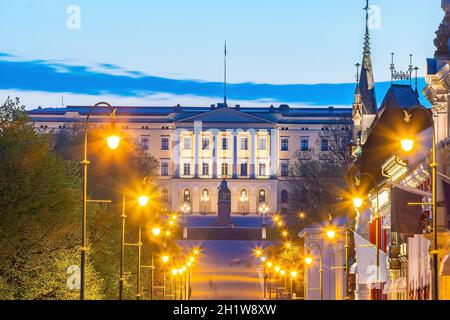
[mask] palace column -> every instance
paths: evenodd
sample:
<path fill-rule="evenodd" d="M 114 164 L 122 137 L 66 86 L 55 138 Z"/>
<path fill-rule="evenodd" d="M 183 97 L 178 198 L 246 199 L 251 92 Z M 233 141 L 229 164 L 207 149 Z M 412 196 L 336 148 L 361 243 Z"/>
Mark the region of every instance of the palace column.
<path fill-rule="evenodd" d="M 194 177 L 197 178 L 198 178 L 199 174 L 199 170 L 200 152 L 201 148 L 200 141 L 201 131 L 194 129 Z"/>
<path fill-rule="evenodd" d="M 278 168 L 278 157 L 279 159 L 278 152 L 279 148 L 278 147 L 278 129 L 276 128 L 271 130 L 270 135 L 270 177 L 273 178 L 277 176 Z"/>
<path fill-rule="evenodd" d="M 212 166 L 213 178 L 217 178 L 217 171 L 218 155 L 218 151 L 217 147 L 218 141 L 217 143 L 219 132 L 218 130 L 213 130 L 213 148 L 212 152 L 213 152 Z"/>
<path fill-rule="evenodd" d="M 250 164 L 250 178 L 255 178 L 255 174 L 256 158 L 257 149 L 256 144 L 256 134 L 257 134 L 256 130 L 252 129 L 251 132 L 251 141 Z"/>
<path fill-rule="evenodd" d="M 233 169 L 233 178 L 237 178 L 237 155 L 238 151 L 237 144 L 237 137 L 238 133 L 236 129 L 233 132 L 233 165 L 232 163 Z"/>
<path fill-rule="evenodd" d="M 174 177 L 178 178 L 180 175 L 180 133 L 177 129 L 173 131 L 172 138 L 172 153 L 173 173 Z"/>

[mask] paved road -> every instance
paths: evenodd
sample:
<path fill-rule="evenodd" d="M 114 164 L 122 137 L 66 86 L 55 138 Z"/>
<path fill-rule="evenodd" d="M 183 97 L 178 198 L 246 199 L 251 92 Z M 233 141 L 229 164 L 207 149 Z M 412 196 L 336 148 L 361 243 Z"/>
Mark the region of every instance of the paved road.
<path fill-rule="evenodd" d="M 232 223 L 239 227 L 261 227 L 263 220 L 261 216 L 232 216 Z M 188 227 L 206 227 L 210 225 L 218 216 L 187 216 Z M 266 222 L 267 224 L 271 223 L 271 219 L 268 217 L 266 217 Z M 184 216 L 180 217 L 180 222 L 184 222 Z"/>
<path fill-rule="evenodd" d="M 195 246 L 200 246 L 202 251 L 199 262 L 193 274 L 192 295 L 192 300 L 233 300 L 237 299 L 252 300 L 262 299 L 262 287 L 261 274 L 258 273 L 258 263 L 254 258 L 252 252 L 256 246 L 268 246 L 269 242 L 245 241 L 179 241 L 180 245 L 187 248 L 191 248 Z"/>

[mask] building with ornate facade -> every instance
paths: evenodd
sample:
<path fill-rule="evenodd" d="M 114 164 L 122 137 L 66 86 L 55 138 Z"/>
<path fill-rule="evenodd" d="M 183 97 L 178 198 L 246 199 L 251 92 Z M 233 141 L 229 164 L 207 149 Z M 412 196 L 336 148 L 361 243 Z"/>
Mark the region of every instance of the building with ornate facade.
<path fill-rule="evenodd" d="M 331 107 L 319 108 L 308 107 L 296 108 L 285 105 L 256 108 L 232 107 L 220 103 L 209 107 L 187 107 L 178 105 L 173 107 L 117 107 L 116 116 L 116 126 L 139 143 L 143 150 L 152 154 L 159 162 L 157 184 L 160 189 L 161 200 L 168 210 L 177 211 L 186 203 L 190 214 L 217 214 L 217 189 L 222 179 L 227 179 L 231 194 L 231 214 L 259 214 L 264 209 L 270 212 L 289 212 L 289 188 L 288 184 L 289 164 L 296 151 L 317 148 L 326 154 L 329 144 L 327 133 L 330 126 L 341 126 L 346 130 L 350 130 L 352 109 Z M 90 109 L 90 106 L 69 106 L 62 108 L 38 108 L 28 112 L 36 129 L 48 132 L 56 130 L 70 130 L 74 124 L 83 122 Z M 91 117 L 92 126 L 100 126 L 109 120 L 109 108 L 99 108 Z"/>

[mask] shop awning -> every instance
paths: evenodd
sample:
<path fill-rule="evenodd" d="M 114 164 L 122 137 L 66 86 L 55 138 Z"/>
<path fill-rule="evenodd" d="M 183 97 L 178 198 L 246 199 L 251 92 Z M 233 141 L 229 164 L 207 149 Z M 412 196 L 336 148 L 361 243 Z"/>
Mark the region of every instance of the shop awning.
<path fill-rule="evenodd" d="M 439 274 L 443 276 L 450 276 L 450 254 L 448 254 L 443 260 L 441 264 Z"/>

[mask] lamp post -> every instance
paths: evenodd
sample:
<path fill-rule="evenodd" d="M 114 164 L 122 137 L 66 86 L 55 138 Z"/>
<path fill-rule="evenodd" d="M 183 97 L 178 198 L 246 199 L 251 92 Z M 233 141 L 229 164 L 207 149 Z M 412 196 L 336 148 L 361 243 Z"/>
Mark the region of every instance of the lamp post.
<path fill-rule="evenodd" d="M 432 296 L 433 300 L 439 300 L 439 294 L 438 257 L 438 235 L 437 230 L 438 226 L 437 215 L 437 165 L 436 130 L 433 118 L 428 109 L 421 105 L 417 105 L 407 111 L 404 111 L 405 115 L 404 120 L 406 124 L 409 124 L 411 120 L 411 112 L 416 108 L 421 109 L 426 113 L 432 128 L 432 160 L 430 164 L 432 175 L 431 173 L 432 187 L 432 209 L 433 231 L 432 235 L 433 241 L 432 255 L 433 269 L 433 274 L 432 278 L 433 282 L 433 287 Z M 411 151 L 414 146 L 414 140 L 410 138 L 405 138 L 400 141 L 402 149 L 407 152 Z"/>
<path fill-rule="evenodd" d="M 320 244 L 316 241 L 314 240 L 310 240 L 305 244 L 308 248 L 313 244 L 317 246 L 319 253 L 319 286 L 320 300 L 323 300 L 323 259 L 322 248 Z M 305 256 L 305 261 L 306 265 L 311 265 L 313 261 L 313 259 L 309 253 L 309 248 L 308 251 L 306 258 Z"/>
<path fill-rule="evenodd" d="M 240 201 L 242 205 L 242 214 L 244 215 L 246 214 L 245 210 L 245 206 L 248 201 L 248 196 L 246 190 L 242 190 L 241 193 L 240 197 Z"/>
<path fill-rule="evenodd" d="M 360 177 L 366 176 L 371 179 L 375 187 L 376 197 L 375 231 L 376 261 L 376 289 L 375 300 L 381 300 L 380 292 L 381 294 L 380 281 L 380 245 L 379 232 L 380 234 L 379 225 L 379 187 L 377 182 L 373 175 L 367 172 L 363 172 Z M 354 197 L 353 202 L 355 208 L 359 208 L 363 205 L 363 200 L 359 197 Z M 356 181 L 356 185 L 359 186 L 361 181 L 358 178 Z M 348 272 L 348 264 L 346 264 L 346 272 Z"/>
<path fill-rule="evenodd" d="M 185 219 L 184 218 L 184 223 L 187 228 L 187 216 L 190 211 L 190 205 L 186 202 L 185 202 L 182 207 L 181 210 L 183 211 Z"/>
<path fill-rule="evenodd" d="M 163 265 L 163 300 L 167 299 L 166 298 L 166 264 L 167 264 L 169 260 L 169 256 L 165 255 L 161 258 Z"/>
<path fill-rule="evenodd" d="M 291 271 L 290 277 L 291 281 L 291 296 L 293 300 L 294 298 L 294 282 L 298 274 L 297 271 Z"/>
<path fill-rule="evenodd" d="M 151 260 L 151 267 L 150 265 L 151 271 L 151 300 L 153 300 L 154 294 L 154 289 L 155 273 L 154 254 L 153 250 L 152 249 Z M 153 227 L 151 231 L 152 231 L 152 235 L 155 237 L 157 237 L 160 235 L 161 231 L 162 230 L 158 227 Z"/>
<path fill-rule="evenodd" d="M 272 262 L 268 261 L 270 262 L 267 262 L 267 267 L 269 270 L 269 290 L 268 288 L 269 294 L 269 300 L 272 300 L 272 266 L 273 266 Z"/>
<path fill-rule="evenodd" d="M 84 154 L 83 161 L 81 162 L 83 170 L 82 169 L 83 179 L 82 206 L 82 215 L 81 238 L 80 282 L 80 300 L 85 300 L 85 280 L 86 258 L 86 253 L 87 249 L 86 244 L 86 231 L 87 209 L 87 187 L 88 167 L 89 163 L 88 156 L 88 134 L 89 122 L 92 112 L 99 107 L 104 106 L 109 108 L 111 112 L 111 129 L 115 130 L 114 125 L 116 109 L 106 102 L 100 102 L 91 107 L 84 122 Z M 120 137 L 116 135 L 112 135 L 107 138 L 108 147 L 113 150 L 118 148 L 120 141 Z"/>
<path fill-rule="evenodd" d="M 172 268 L 172 278 L 170 279 L 173 279 L 174 285 L 174 300 L 178 299 L 177 298 L 177 280 L 176 278 L 178 273 L 178 269 L 174 268 L 173 270 Z"/>
<path fill-rule="evenodd" d="M 267 204 L 264 203 L 260 205 L 259 209 L 260 213 L 263 217 L 263 224 L 262 222 L 263 227 L 266 226 L 266 215 L 269 209 L 269 206 L 268 208 Z"/>

